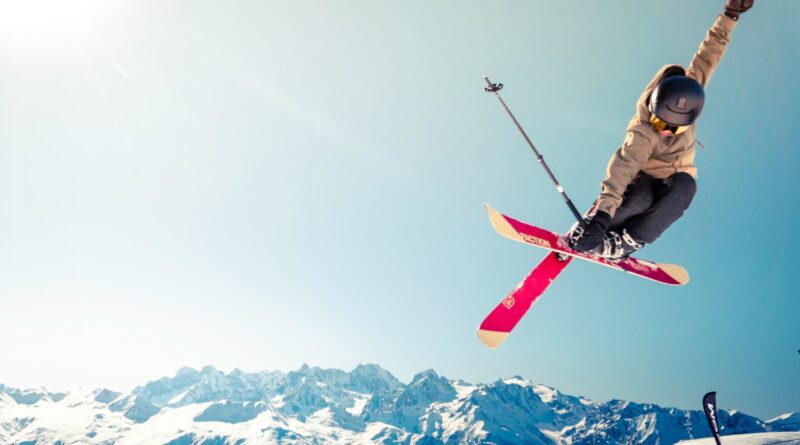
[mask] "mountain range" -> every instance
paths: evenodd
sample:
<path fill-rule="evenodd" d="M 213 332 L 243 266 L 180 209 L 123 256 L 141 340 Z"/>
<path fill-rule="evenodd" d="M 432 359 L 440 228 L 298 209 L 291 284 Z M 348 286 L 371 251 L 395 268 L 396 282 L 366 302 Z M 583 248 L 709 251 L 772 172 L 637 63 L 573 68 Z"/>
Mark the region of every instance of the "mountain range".
<path fill-rule="evenodd" d="M 359 365 L 350 372 L 306 366 L 287 373 L 272 371 L 250 373 L 234 370 L 228 374 L 209 366 L 202 369 L 182 368 L 173 376 L 151 381 L 126 394 L 103 388 L 51 393 L 43 389 L 20 390 L 0 384 L 0 443 L 25 445 L 58 444 L 132 444 L 201 445 L 290 444 L 394 444 L 423 445 L 446 444 L 667 444 L 711 435 L 703 412 L 616 400 L 599 403 L 517 377 L 502 379 L 488 384 L 472 384 L 439 376 L 434 370 L 422 371 L 406 384 L 378 365 Z M 766 432 L 800 431 L 800 413 L 789 413 L 766 421 L 731 409 L 718 412 L 723 435 Z"/>

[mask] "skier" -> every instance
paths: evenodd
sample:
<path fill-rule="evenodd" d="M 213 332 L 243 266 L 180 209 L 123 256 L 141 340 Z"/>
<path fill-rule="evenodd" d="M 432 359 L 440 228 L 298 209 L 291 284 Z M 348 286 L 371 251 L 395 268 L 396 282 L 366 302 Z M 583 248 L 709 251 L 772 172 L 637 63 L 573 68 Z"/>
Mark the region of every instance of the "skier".
<path fill-rule="evenodd" d="M 601 184 L 601 194 L 586 216 L 584 227 L 578 226 L 571 231 L 570 243 L 576 250 L 593 253 L 613 261 L 624 259 L 632 253 L 653 242 L 674 222 L 681 217 L 692 201 L 696 190 L 695 143 L 695 122 L 701 112 L 704 102 L 704 89 L 722 58 L 740 15 L 752 7 L 755 0 L 727 0 L 723 13 L 718 16 L 686 69 L 679 65 L 667 65 L 661 68 L 645 89 L 638 100 L 636 113 L 629 123 L 624 143 L 612 156 L 608 164 L 606 177 Z"/>

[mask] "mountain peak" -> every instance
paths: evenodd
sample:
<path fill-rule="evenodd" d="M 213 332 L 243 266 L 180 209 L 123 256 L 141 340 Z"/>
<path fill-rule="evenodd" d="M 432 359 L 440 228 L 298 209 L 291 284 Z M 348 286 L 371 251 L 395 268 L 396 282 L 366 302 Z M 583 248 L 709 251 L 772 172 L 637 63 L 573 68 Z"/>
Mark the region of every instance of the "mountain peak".
<path fill-rule="evenodd" d="M 502 380 L 502 383 L 509 385 L 515 385 L 523 387 L 533 387 L 534 384 L 527 380 L 519 376 L 516 376 Z"/>
<path fill-rule="evenodd" d="M 352 372 L 375 372 L 373 373 L 389 372 L 377 364 L 368 363 L 364 364 L 359 364 L 354 368 Z"/>
<path fill-rule="evenodd" d="M 100 403 L 106 404 L 110 403 L 122 395 L 119 393 L 105 388 L 95 391 L 95 395 L 94 400 Z"/>
<path fill-rule="evenodd" d="M 213 365 L 207 365 L 202 368 L 201 373 L 204 374 L 224 374 L 224 373 L 216 369 Z"/>
<path fill-rule="evenodd" d="M 419 373 L 414 376 L 412 380 L 411 385 L 417 384 L 424 380 L 429 378 L 434 379 L 439 379 L 440 377 L 436 372 L 436 371 L 432 369 L 428 369 Z"/>
<path fill-rule="evenodd" d="M 181 367 L 176 373 L 174 377 L 174 378 L 178 378 L 197 375 L 199 372 L 193 368 L 189 367 Z"/>
<path fill-rule="evenodd" d="M 393 376 L 390 372 L 375 364 L 360 364 L 348 374 L 350 389 L 361 393 L 374 393 L 380 391 L 392 391 L 401 387 L 402 383 Z"/>

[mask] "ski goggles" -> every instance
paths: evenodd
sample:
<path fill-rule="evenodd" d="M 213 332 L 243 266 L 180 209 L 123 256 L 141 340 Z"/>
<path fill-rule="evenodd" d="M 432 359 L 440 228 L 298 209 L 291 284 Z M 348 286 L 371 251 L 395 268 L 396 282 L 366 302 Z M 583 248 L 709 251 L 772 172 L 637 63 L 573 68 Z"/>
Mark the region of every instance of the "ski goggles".
<path fill-rule="evenodd" d="M 674 126 L 660 120 L 655 114 L 651 114 L 650 121 L 651 125 L 663 136 L 678 135 L 688 130 L 689 126 Z"/>

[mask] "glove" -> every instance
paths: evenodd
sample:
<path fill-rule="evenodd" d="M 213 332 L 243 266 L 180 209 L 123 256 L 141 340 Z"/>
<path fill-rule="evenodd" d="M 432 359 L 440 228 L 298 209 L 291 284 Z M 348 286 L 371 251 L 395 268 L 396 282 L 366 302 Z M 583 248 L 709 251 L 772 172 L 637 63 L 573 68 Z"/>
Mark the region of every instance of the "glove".
<path fill-rule="evenodd" d="M 755 0 L 727 0 L 725 7 L 725 14 L 729 17 L 736 21 L 738 21 L 740 14 L 745 12 L 750 9 L 753 5 Z"/>
<path fill-rule="evenodd" d="M 598 210 L 588 221 L 581 230 L 577 228 L 575 235 L 571 237 L 570 242 L 573 249 L 583 252 L 590 251 L 602 243 L 611 220 L 611 216 L 607 212 Z"/>

